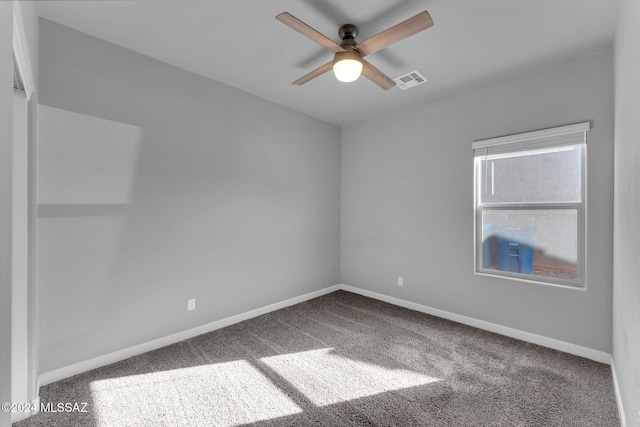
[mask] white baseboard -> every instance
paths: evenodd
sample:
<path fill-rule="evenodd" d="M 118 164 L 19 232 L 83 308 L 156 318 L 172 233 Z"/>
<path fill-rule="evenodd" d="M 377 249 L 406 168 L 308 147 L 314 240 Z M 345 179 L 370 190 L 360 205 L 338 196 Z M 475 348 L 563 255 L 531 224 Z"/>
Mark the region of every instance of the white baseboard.
<path fill-rule="evenodd" d="M 40 398 L 39 396 L 31 401 L 31 405 L 32 411 L 12 412 L 11 415 L 11 424 L 16 423 L 25 419 L 40 412 Z"/>
<path fill-rule="evenodd" d="M 34 409 L 33 411 L 32 409 L 31 415 L 34 415 L 40 412 L 41 404 L 40 397 L 38 396 L 32 400 L 32 406 Z"/>
<path fill-rule="evenodd" d="M 627 427 L 626 418 L 620 389 L 617 374 L 615 367 L 615 362 L 613 356 L 612 356 L 610 361 L 615 393 L 620 421 L 622 427 Z"/>
<path fill-rule="evenodd" d="M 341 289 L 410 309 L 447 319 L 478 328 L 579 356 L 603 363 L 611 363 L 611 358 L 608 353 L 503 326 L 434 308 L 344 284 L 339 284 L 316 291 L 223 319 L 204 325 L 104 355 L 51 371 L 43 373 L 38 376 L 38 382 L 42 386 L 91 370 L 111 364 L 128 358 L 172 344 L 237 323 L 264 314 L 321 296 Z"/>
<path fill-rule="evenodd" d="M 101 367 L 150 351 L 207 333 L 264 314 L 321 296 L 339 290 L 341 285 L 335 285 L 329 287 L 253 310 L 216 321 L 194 328 L 120 350 L 41 374 L 38 377 L 39 385 L 43 386 L 87 371 Z"/>
<path fill-rule="evenodd" d="M 25 419 L 31 416 L 31 415 L 35 415 L 35 413 L 23 412 L 12 412 L 11 415 L 11 424 L 16 423 Z"/>
<path fill-rule="evenodd" d="M 577 345 L 500 325 L 419 304 L 378 293 L 347 285 L 341 284 L 340 289 L 358 294 L 393 304 L 399 306 L 439 317 L 485 330 L 557 350 L 603 363 L 610 364 L 610 354 L 605 352 Z"/>

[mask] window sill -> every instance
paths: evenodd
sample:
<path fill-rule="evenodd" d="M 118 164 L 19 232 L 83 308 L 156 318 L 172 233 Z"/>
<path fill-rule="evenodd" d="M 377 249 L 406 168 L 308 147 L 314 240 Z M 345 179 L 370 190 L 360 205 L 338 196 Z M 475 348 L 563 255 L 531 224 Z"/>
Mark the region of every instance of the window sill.
<path fill-rule="evenodd" d="M 519 276 L 506 274 L 496 274 L 491 270 L 480 270 L 473 273 L 476 275 L 521 282 L 538 285 L 548 286 L 551 287 L 565 289 L 580 291 L 586 291 L 586 285 L 579 283 L 574 283 L 537 280 Z"/>

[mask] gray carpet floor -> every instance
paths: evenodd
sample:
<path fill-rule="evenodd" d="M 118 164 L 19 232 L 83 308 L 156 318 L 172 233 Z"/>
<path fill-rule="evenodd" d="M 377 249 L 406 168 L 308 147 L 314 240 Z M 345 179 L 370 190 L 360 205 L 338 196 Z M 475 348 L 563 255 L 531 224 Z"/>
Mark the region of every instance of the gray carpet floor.
<path fill-rule="evenodd" d="M 44 403 L 87 403 L 87 412 L 43 412 L 14 425 L 21 427 L 210 426 L 489 426 L 592 426 L 596 427 L 619 426 L 611 374 L 609 366 L 399 307 L 344 291 L 340 291 L 277 311 L 42 387 L 41 398 Z"/>

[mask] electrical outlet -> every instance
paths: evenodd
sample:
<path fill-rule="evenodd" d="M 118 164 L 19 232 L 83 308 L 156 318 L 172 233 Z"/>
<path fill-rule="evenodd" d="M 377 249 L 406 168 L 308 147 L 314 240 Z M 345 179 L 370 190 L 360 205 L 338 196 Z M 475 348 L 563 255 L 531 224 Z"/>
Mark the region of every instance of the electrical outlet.
<path fill-rule="evenodd" d="M 398 277 L 397 280 L 397 285 L 399 286 L 403 286 L 403 277 Z"/>
<path fill-rule="evenodd" d="M 195 310 L 196 306 L 196 304 L 195 306 L 196 301 L 195 299 L 192 299 L 188 300 L 188 308 L 187 306 L 188 311 L 190 311 Z"/>

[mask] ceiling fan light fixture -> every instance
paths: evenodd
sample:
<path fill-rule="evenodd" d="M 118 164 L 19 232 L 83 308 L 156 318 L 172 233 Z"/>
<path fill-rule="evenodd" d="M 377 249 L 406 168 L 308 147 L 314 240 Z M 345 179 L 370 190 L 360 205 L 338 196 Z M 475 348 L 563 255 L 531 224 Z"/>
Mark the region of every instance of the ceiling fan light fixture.
<path fill-rule="evenodd" d="M 359 53 L 349 50 L 341 52 L 335 54 L 332 66 L 335 77 L 342 82 L 352 82 L 358 79 L 362 71 L 363 67 L 362 57 Z"/>
<path fill-rule="evenodd" d="M 333 61 L 324 64 L 291 83 L 301 85 L 333 69 L 334 74 L 339 81 L 350 82 L 357 80 L 360 75 L 364 70 L 364 76 L 383 89 L 388 90 L 398 84 L 363 58 L 428 28 L 433 27 L 433 21 L 428 11 L 424 11 L 371 37 L 361 43 L 355 42 L 359 31 L 358 27 L 353 24 L 343 24 L 338 30 L 338 35 L 343 41 L 339 44 L 334 41 L 287 12 L 277 14 L 276 19 L 334 53 Z"/>

